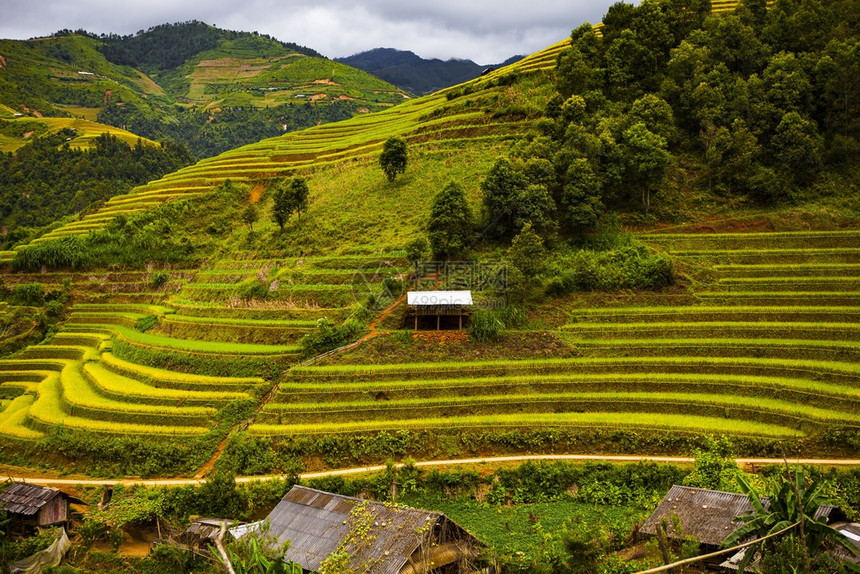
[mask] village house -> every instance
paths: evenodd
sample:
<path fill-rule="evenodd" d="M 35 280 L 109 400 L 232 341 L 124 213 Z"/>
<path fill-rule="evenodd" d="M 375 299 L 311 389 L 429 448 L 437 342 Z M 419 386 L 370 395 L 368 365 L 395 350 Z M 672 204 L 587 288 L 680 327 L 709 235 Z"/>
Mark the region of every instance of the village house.
<path fill-rule="evenodd" d="M 456 291 L 411 291 L 407 293 L 407 303 L 410 308 L 410 316 L 407 320 L 407 324 L 413 323 L 415 330 L 424 329 L 464 329 L 464 320 L 470 316 L 469 307 L 473 304 L 472 293 L 468 290 L 460 290 Z"/>
<path fill-rule="evenodd" d="M 352 569 L 377 574 L 456 574 L 475 571 L 474 561 L 483 544 L 443 514 L 333 494 L 301 486 L 294 486 L 268 516 L 269 536 L 275 537 L 277 545 L 289 539 L 290 545 L 284 560 L 299 563 L 305 572 L 316 571 L 324 560 L 333 554 L 344 553 Z"/>
<path fill-rule="evenodd" d="M 45 527 L 59 525 L 66 525 L 69 521 L 69 503 L 83 504 L 82 501 L 57 489 L 19 482 L 15 482 L 0 493 L 0 506 L 7 514 L 10 519 L 10 531 L 17 533 L 26 533 L 38 527 Z"/>
<path fill-rule="evenodd" d="M 657 536 L 657 528 L 665 524 L 666 537 L 671 540 L 683 541 L 692 538 L 700 544 L 701 553 L 713 552 L 719 549 L 724 539 L 743 524 L 733 521 L 737 517 L 753 510 L 748 498 L 743 494 L 673 485 L 653 513 L 640 528 L 641 533 Z M 837 506 L 823 505 L 816 510 L 815 519 L 825 518 L 830 525 L 842 531 L 860 546 L 860 525 L 846 522 L 846 516 Z M 727 571 L 736 571 L 744 553 L 740 552 L 733 556 L 723 555 L 703 562 L 710 570 Z M 769 505 L 769 500 L 762 496 L 761 501 L 766 509 Z M 757 571 L 753 562 L 747 569 L 748 573 Z M 677 522 L 680 532 L 674 527 Z M 849 557 L 846 551 L 843 558 Z"/>

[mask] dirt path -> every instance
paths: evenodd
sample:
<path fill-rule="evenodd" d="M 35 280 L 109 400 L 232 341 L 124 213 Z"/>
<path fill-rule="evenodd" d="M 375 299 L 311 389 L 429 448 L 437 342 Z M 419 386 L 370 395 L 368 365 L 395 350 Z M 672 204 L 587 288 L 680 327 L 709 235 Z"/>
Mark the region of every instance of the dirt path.
<path fill-rule="evenodd" d="M 689 457 L 617 455 L 519 455 L 513 456 L 421 461 L 414 464 L 418 467 L 438 467 L 483 464 L 489 465 L 514 462 L 560 460 L 576 461 L 629 462 L 651 461 L 656 462 L 682 464 L 692 464 L 696 460 Z M 175 479 L 136 479 L 132 478 L 111 480 L 50 478 L 37 476 L 0 476 L 0 481 L 9 480 L 51 486 L 136 484 L 148 486 L 179 486 L 201 484 L 205 479 L 197 478 Z M 304 480 L 324 477 L 362 474 L 384 470 L 386 465 L 376 465 L 360 467 L 304 473 L 299 476 Z M 818 466 L 839 466 L 860 467 L 860 459 L 835 459 L 795 458 L 788 459 L 788 463 Z M 743 468 L 753 468 L 784 463 L 782 458 L 739 458 L 735 461 Z M 284 475 L 267 475 L 263 476 L 245 476 L 236 478 L 236 483 L 281 479 Z M 398 469 L 404 465 L 397 464 Z"/>

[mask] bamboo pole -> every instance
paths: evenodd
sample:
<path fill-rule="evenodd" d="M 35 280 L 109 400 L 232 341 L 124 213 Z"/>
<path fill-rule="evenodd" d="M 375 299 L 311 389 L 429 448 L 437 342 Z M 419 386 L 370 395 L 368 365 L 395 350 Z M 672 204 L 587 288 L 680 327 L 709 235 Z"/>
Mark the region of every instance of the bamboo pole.
<path fill-rule="evenodd" d="M 659 572 L 663 572 L 671 569 L 675 567 L 690 564 L 709 558 L 718 556 L 739 550 L 756 544 L 784 533 L 798 525 L 799 521 L 777 532 L 772 533 L 765 536 L 733 547 L 683 560 L 662 566 L 638 572 L 634 574 L 655 574 Z"/>

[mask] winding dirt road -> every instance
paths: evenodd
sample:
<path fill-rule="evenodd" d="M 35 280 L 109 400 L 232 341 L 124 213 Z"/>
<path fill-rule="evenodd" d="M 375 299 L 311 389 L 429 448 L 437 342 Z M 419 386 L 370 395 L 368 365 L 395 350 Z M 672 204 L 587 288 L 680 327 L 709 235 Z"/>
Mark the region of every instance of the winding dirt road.
<path fill-rule="evenodd" d="M 515 462 L 556 460 L 614 462 L 631 462 L 648 461 L 683 464 L 692 464 L 695 459 L 688 457 L 617 455 L 520 455 L 513 456 L 422 461 L 415 463 L 416 467 L 430 467 L 486 464 L 490 465 Z M 118 484 L 131 485 L 136 484 L 148 486 L 180 486 L 201 484 L 206 479 L 198 478 L 172 479 L 137 479 L 133 478 L 104 480 L 94 479 L 77 479 L 6 475 L 0 476 L 0 480 L 9 480 L 49 486 L 72 486 L 113 485 Z M 343 476 L 381 471 L 385 469 L 385 465 L 376 465 L 343 469 L 304 473 L 299 475 L 302 480 L 332 476 Z M 860 459 L 832 459 L 796 458 L 788 459 L 788 463 L 818 466 L 837 466 L 860 467 Z M 744 468 L 751 468 L 784 463 L 784 459 L 772 458 L 737 458 L 737 463 Z M 281 479 L 283 475 L 235 477 L 237 483 Z M 397 464 L 398 469 L 404 465 Z"/>

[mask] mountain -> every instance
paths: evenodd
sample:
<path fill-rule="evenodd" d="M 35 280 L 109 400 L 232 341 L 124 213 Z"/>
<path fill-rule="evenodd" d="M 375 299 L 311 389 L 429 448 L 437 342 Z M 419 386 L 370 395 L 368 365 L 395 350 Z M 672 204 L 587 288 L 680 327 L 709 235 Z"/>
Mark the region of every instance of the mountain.
<path fill-rule="evenodd" d="M 500 67 L 516 62 L 524 56 L 515 56 L 500 64 L 483 66 L 469 60 L 452 59 L 445 61 L 438 59 L 424 59 L 412 52 L 387 48 L 378 48 L 343 58 L 336 58 L 335 60 L 370 73 L 398 87 L 411 93 L 423 95 L 476 78 L 486 69 Z"/>
<path fill-rule="evenodd" d="M 24 41 L 0 40 L 0 104 L 6 115 L 22 114 L 8 121 L 38 117 L 76 117 L 108 124 L 154 140 L 170 139 L 185 144 L 196 157 L 207 157 L 267 137 L 384 108 L 403 101 L 405 94 L 399 89 L 363 71 L 324 58 L 315 51 L 255 33 L 224 30 L 195 21 L 153 27 L 129 36 L 105 35 L 98 36 L 82 31 L 63 30 L 52 36 Z M 8 140 L 3 145 L 8 149 L 15 145 Z M 3 133 L 17 131 L 8 127 Z"/>

